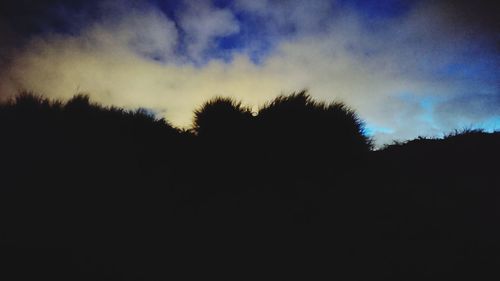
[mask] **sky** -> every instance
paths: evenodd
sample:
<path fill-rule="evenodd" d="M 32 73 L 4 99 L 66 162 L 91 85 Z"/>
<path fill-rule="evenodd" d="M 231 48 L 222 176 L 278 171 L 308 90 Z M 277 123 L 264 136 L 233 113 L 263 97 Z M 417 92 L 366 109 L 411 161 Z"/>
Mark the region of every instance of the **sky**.
<path fill-rule="evenodd" d="M 233 97 L 255 109 L 279 95 L 307 89 L 315 99 L 326 102 L 342 101 L 355 110 L 366 123 L 366 130 L 374 139 L 377 145 L 424 136 L 441 136 L 455 129 L 468 128 L 500 129 L 500 22 L 496 19 L 500 11 L 495 1 L 435 0 L 333 0 L 329 1 L 269 0 L 177 0 L 120 1 L 2 0 L 0 4 L 0 100 L 7 100 L 25 89 L 47 97 L 65 100 L 77 93 L 87 93 L 95 102 L 132 109 L 144 108 L 180 127 L 188 127 L 191 123 L 194 110 L 210 98 L 217 96 Z"/>

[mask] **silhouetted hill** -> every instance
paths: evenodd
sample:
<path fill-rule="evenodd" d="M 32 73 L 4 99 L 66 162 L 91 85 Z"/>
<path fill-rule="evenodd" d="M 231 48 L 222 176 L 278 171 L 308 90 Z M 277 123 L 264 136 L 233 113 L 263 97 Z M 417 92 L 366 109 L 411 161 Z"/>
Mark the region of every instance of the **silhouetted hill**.
<path fill-rule="evenodd" d="M 304 91 L 287 96 L 280 96 L 254 112 L 235 100 L 220 97 L 209 101 L 195 111 L 191 130 L 180 130 L 142 110 L 131 111 L 94 104 L 84 95 L 78 95 L 66 102 L 53 101 L 28 93 L 21 94 L 9 103 L 0 105 L 0 279 L 5 280 L 142 280 L 215 278 L 237 280 L 306 280 L 329 279 L 354 280 L 497 280 L 500 263 L 500 219 L 498 161 L 500 154 L 500 134 L 469 130 L 452 134 L 440 139 L 420 138 L 373 151 L 371 140 L 364 134 L 363 123 L 352 109 L 341 103 L 327 104 L 315 101 Z"/>

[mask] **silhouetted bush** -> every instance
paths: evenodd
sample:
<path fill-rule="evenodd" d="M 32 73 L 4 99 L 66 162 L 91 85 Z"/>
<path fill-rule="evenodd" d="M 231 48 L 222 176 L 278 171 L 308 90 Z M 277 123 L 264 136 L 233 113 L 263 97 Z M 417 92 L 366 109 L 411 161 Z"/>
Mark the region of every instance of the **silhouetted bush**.
<path fill-rule="evenodd" d="M 65 105 L 65 109 L 69 111 L 79 112 L 91 109 L 90 98 L 88 95 L 82 94 L 77 94 L 67 101 Z"/>
<path fill-rule="evenodd" d="M 217 97 L 207 102 L 194 112 L 194 119 L 192 128 L 196 135 L 202 138 L 213 139 L 217 139 L 217 141 L 228 143 L 236 138 L 241 138 L 243 134 L 250 134 L 251 122 L 253 117 L 250 109 L 242 105 L 241 102 L 237 102 L 230 98 Z"/>
<path fill-rule="evenodd" d="M 336 102 L 329 104 L 314 101 L 305 90 L 288 96 L 280 96 L 260 109 L 257 116 L 258 122 L 258 134 L 261 146 L 265 151 L 267 160 L 276 165 L 288 168 L 296 167 L 300 170 L 321 170 L 321 167 L 343 166 L 348 164 L 347 162 L 371 150 L 371 140 L 364 134 L 362 121 L 358 118 L 354 111 L 350 109 L 342 103 Z"/>
<path fill-rule="evenodd" d="M 26 111 L 26 113 L 34 113 L 39 110 L 50 109 L 54 103 L 49 100 L 48 99 L 30 92 L 22 92 L 14 98 L 11 104 L 17 109 L 22 111 Z"/>

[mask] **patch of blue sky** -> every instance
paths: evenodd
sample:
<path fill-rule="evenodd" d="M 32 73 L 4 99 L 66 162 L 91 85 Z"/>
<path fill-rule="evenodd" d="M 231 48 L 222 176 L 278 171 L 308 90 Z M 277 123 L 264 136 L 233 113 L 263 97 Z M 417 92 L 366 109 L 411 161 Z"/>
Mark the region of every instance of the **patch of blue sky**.
<path fill-rule="evenodd" d="M 446 98 L 430 94 L 430 93 L 418 95 L 408 92 L 402 92 L 398 97 L 405 102 L 412 104 L 419 107 L 422 111 L 417 118 L 425 123 L 429 126 L 434 128 L 438 127 L 436 123 L 435 116 L 434 117 L 435 107 L 440 103 L 446 101 Z"/>
<path fill-rule="evenodd" d="M 500 112 L 499 114 L 488 119 L 478 124 L 478 126 L 488 132 L 500 131 Z"/>
<path fill-rule="evenodd" d="M 215 7 L 220 8 L 226 8 L 230 7 L 234 4 L 234 0 L 212 0 L 212 3 Z"/>
<path fill-rule="evenodd" d="M 155 0 L 150 0 L 150 4 L 151 3 L 157 7 L 168 17 L 173 20 L 176 20 L 176 16 L 179 11 L 182 7 L 183 3 L 182 1 L 175 1 Z"/>
<path fill-rule="evenodd" d="M 216 47 L 212 50 L 211 55 L 215 58 L 227 57 L 227 53 L 244 53 L 248 55 L 252 62 L 259 64 L 272 53 L 273 48 L 283 39 L 283 37 L 293 31 L 290 30 L 280 30 L 279 32 L 263 27 L 262 23 L 265 19 L 257 15 L 243 12 L 235 14 L 237 20 L 238 20 L 240 29 L 238 33 L 228 36 L 216 38 Z"/>
<path fill-rule="evenodd" d="M 478 59 L 473 61 L 457 61 L 447 64 L 442 67 L 437 69 L 435 75 L 443 76 L 466 79 L 487 80 L 495 79 L 499 75 L 495 70 L 495 65 L 491 65 L 493 60 L 482 60 Z"/>
<path fill-rule="evenodd" d="M 208 49 L 204 50 L 200 57 L 195 60 L 189 57 L 189 55 L 186 51 L 184 43 L 178 49 L 176 53 L 180 56 L 185 57 L 189 63 L 191 63 L 196 66 L 202 67 L 212 60 L 220 60 L 226 63 L 230 63 L 236 54 L 242 54 L 247 55 L 254 64 L 259 64 L 265 60 L 271 52 L 274 45 L 273 43 L 265 40 L 257 40 L 250 42 L 246 42 L 244 38 L 243 38 L 238 34 L 228 36 L 215 38 L 213 46 Z"/>
<path fill-rule="evenodd" d="M 364 16 L 368 19 L 378 19 L 391 18 L 401 16 L 408 12 L 412 6 L 416 1 L 414 0 L 339 0 L 338 2 L 340 5 L 353 8 L 360 12 L 360 14 Z"/>
<path fill-rule="evenodd" d="M 261 63 L 271 52 L 274 43 L 264 39 L 250 38 L 243 36 L 240 34 L 234 34 L 230 36 L 216 38 L 215 43 L 215 47 L 207 55 L 215 59 L 222 59 L 227 62 L 232 59 L 233 54 L 244 53 L 249 57 L 251 61 L 257 64 Z"/>
<path fill-rule="evenodd" d="M 366 135 L 371 137 L 377 134 L 383 133 L 384 134 L 391 134 L 395 132 L 395 130 L 391 128 L 387 127 L 380 126 L 373 124 L 366 124 L 365 129 L 364 127 L 364 132 Z"/>

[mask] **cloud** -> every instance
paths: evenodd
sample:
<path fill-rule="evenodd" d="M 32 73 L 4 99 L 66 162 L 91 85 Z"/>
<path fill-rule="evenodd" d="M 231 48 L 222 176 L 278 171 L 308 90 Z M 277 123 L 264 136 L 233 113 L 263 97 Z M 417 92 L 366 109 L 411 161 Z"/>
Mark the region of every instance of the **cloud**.
<path fill-rule="evenodd" d="M 245 12 L 257 17 L 261 22 L 265 23 L 266 29 L 274 35 L 282 35 L 288 33 L 298 34 L 315 33 L 320 30 L 322 26 L 334 13 L 334 4 L 330 1 L 312 0 L 308 1 L 292 0 L 279 1 L 261 0 L 250 1 L 240 0 L 236 0 L 234 6 L 235 9 L 240 12 Z"/>
<path fill-rule="evenodd" d="M 104 1 L 100 8 L 106 16 L 93 23 L 82 32 L 78 39 L 83 39 L 87 42 L 79 42 L 80 46 L 86 43 L 90 44 L 94 47 L 108 50 L 111 49 L 119 49 L 130 50 L 147 59 L 153 59 L 161 61 L 173 60 L 178 42 L 178 33 L 175 23 L 159 10 L 153 6 L 145 4 L 129 6 L 125 5 L 118 5 L 114 2 Z"/>
<path fill-rule="evenodd" d="M 239 31 L 239 24 L 232 12 L 228 9 L 222 9 L 214 7 L 210 1 L 187 1 L 183 10 L 179 16 L 179 25 L 185 33 L 186 47 L 188 55 L 194 60 L 199 61 L 207 50 L 213 49 L 214 40 L 219 37 L 231 35 Z"/>
<path fill-rule="evenodd" d="M 441 6 L 418 5 L 403 16 L 366 23 L 360 14 L 351 9 L 338 10 L 338 6 L 323 7 L 319 1 L 306 4 L 295 2 L 254 1 L 252 6 L 237 3 L 229 8 L 220 8 L 208 2 L 198 6 L 188 1 L 176 19 L 170 19 L 159 9 L 152 6 L 132 6 L 124 9 L 114 8 L 104 14 L 110 17 L 91 22 L 76 35 L 44 34 L 33 38 L 11 58 L 8 68 L 0 79 L 0 91 L 4 96 L 14 94 L 17 89 L 28 89 L 51 97 L 67 99 L 78 91 L 87 91 L 96 102 L 130 108 L 150 108 L 178 126 L 188 126 L 192 119 L 192 111 L 208 99 L 217 95 L 232 96 L 256 108 L 279 94 L 307 88 L 314 97 L 326 101 L 341 100 L 354 108 L 369 125 L 379 144 L 395 139 L 407 139 L 422 135 L 433 135 L 456 128 L 465 122 L 479 122 L 498 115 L 500 111 L 497 67 L 498 60 L 487 42 L 471 33 L 455 33 L 452 19 L 442 16 Z M 241 27 L 234 14 L 243 12 L 252 13 L 277 23 L 272 29 L 283 36 L 274 37 L 274 48 L 258 63 L 252 61 L 250 50 L 245 48 L 231 52 L 231 61 L 209 57 L 216 38 L 237 34 Z M 281 33 L 282 26 L 300 26 L 292 33 Z M 307 9 L 298 9 L 309 4 Z"/>
<path fill-rule="evenodd" d="M 498 37 L 500 30 L 500 23 L 498 20 L 498 15 L 500 12 L 500 3 L 495 0 L 485 0 L 473 2 L 466 0 L 444 0 L 436 1 L 426 0 L 423 5 L 434 7 L 438 5 L 442 15 L 454 22 L 456 28 L 462 30 L 462 32 L 469 32 L 480 33 L 491 36 L 498 42 L 499 38 Z"/>
<path fill-rule="evenodd" d="M 12 52 L 12 47 L 15 43 L 16 39 L 15 33 L 10 30 L 9 26 L 0 20 L 0 40 L 2 43 L 0 46 L 0 73 L 6 66 L 10 57 L 10 53 Z"/>
<path fill-rule="evenodd" d="M 466 95 L 454 97 L 446 102 L 441 104 L 435 108 L 435 112 L 438 122 L 444 127 L 452 128 L 455 127 L 473 127 L 479 125 L 483 122 L 487 122 L 491 118 L 500 117 L 500 96 L 496 95 L 486 95 L 478 96 L 474 99 L 471 99 Z"/>

